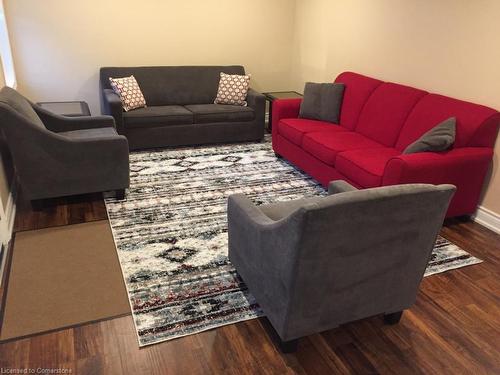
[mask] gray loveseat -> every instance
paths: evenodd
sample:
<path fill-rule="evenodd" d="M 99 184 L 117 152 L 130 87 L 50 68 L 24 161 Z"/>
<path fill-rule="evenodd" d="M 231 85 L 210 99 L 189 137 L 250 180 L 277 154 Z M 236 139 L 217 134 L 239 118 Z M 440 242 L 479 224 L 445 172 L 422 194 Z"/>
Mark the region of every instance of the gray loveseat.
<path fill-rule="evenodd" d="M 369 189 L 359 191 L 344 181 L 334 181 L 329 184 L 329 196 L 282 202 L 257 207 L 244 195 L 238 194 L 228 197 L 229 258 L 262 308 L 279 337 L 282 351 L 294 351 L 298 338 L 333 328 L 345 323 L 379 314 L 385 314 L 385 322 L 392 324 L 398 322 L 403 311 L 414 303 L 420 284 L 451 198 L 456 189 L 453 185 L 432 185 L 422 184 L 400 185 Z"/>
<path fill-rule="evenodd" d="M 129 142 L 130 149 L 137 149 L 157 147 L 260 140 L 264 134 L 265 97 L 250 88 L 247 97 L 248 107 L 214 104 L 221 72 L 229 74 L 245 74 L 244 66 L 153 66 L 151 67 L 104 67 L 100 69 L 101 96 L 103 113 L 114 117 L 118 133 L 125 135 Z M 147 107 L 124 112 L 119 97 L 111 88 L 109 78 L 124 77 L 134 75 L 146 100 Z"/>

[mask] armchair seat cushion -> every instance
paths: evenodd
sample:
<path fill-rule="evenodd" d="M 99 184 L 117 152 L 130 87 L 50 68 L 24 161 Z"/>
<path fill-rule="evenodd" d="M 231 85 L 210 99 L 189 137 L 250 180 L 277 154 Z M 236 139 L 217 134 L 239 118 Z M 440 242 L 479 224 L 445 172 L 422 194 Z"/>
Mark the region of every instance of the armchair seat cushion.
<path fill-rule="evenodd" d="M 137 109 L 123 113 L 123 120 L 125 128 L 152 127 L 159 126 L 172 125 L 193 124 L 193 113 L 184 107 L 179 105 L 168 105 L 166 106 L 153 106 Z"/>
<path fill-rule="evenodd" d="M 194 114 L 194 123 L 204 123 L 227 122 L 236 122 L 253 121 L 255 118 L 255 114 L 253 109 L 249 107 L 233 105 L 213 104 L 194 104 L 190 105 L 186 105 L 185 108 Z"/>
<path fill-rule="evenodd" d="M 84 129 L 62 132 L 60 132 L 57 134 L 65 136 L 73 140 L 95 139 L 99 139 L 113 137 L 118 135 L 114 127 L 104 127 L 102 128 Z"/>
<path fill-rule="evenodd" d="M 297 118 L 288 118 L 286 119 L 282 119 L 278 124 L 278 133 L 291 142 L 297 145 L 301 146 L 304 135 L 313 132 L 330 132 L 334 133 L 347 131 L 346 129 L 335 124 L 328 122 L 316 120 Z"/>
<path fill-rule="evenodd" d="M 376 142 L 358 133 L 345 131 L 347 132 L 316 132 L 308 133 L 304 136 L 302 144 L 303 149 L 328 165 L 334 166 L 338 153 L 351 150 L 384 147 Z"/>
<path fill-rule="evenodd" d="M 267 216 L 271 219 L 277 221 L 283 218 L 287 217 L 296 210 L 308 204 L 314 203 L 318 203 L 326 197 L 317 196 L 317 197 L 298 199 L 289 201 L 285 201 L 268 204 L 259 206 L 259 209 Z"/>
<path fill-rule="evenodd" d="M 400 155 L 402 153 L 396 149 L 385 147 L 377 147 L 379 148 L 362 149 L 347 151 L 339 153 L 336 160 L 335 167 L 337 170 L 351 180 L 356 182 L 364 188 L 368 188 L 381 186 L 384 172 L 387 162 L 393 157 Z"/>

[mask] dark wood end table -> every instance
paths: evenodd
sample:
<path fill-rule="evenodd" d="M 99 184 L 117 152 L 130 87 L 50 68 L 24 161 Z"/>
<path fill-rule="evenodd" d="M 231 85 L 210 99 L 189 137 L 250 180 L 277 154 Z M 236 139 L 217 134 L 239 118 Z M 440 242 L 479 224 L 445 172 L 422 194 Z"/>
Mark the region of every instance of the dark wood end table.
<path fill-rule="evenodd" d="M 41 107 L 47 110 L 56 114 L 68 117 L 91 116 L 91 113 L 88 104 L 84 101 L 64 101 L 62 102 L 38 102 L 37 104 Z"/>
<path fill-rule="evenodd" d="M 266 92 L 262 94 L 267 98 L 265 99 L 269 102 L 268 119 L 268 131 L 271 132 L 272 130 L 272 104 L 274 100 L 281 99 L 286 99 L 301 98 L 304 96 L 303 95 L 295 91 L 280 91 L 276 92 Z"/>

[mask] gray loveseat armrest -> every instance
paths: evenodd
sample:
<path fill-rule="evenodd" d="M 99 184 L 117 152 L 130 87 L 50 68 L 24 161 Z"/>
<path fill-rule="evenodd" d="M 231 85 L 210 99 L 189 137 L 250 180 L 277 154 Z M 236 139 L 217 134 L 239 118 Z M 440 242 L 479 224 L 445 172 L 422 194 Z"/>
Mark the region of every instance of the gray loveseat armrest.
<path fill-rule="evenodd" d="M 354 191 L 357 191 L 358 189 L 350 184 L 343 180 L 334 180 L 336 181 L 331 181 L 328 186 L 328 193 L 329 195 L 333 195 L 339 193 Z"/>
<path fill-rule="evenodd" d="M 91 129 L 107 127 L 114 127 L 115 125 L 113 118 L 109 116 L 94 116 L 70 117 L 58 115 L 44 109 L 36 104 L 32 104 L 33 108 L 42 121 L 46 128 L 49 130 L 57 133 L 67 131 L 87 129 Z"/>
<path fill-rule="evenodd" d="M 265 96 L 251 88 L 249 88 L 246 99 L 248 106 L 255 111 L 255 118 L 260 121 L 264 121 L 265 115 Z"/>
<path fill-rule="evenodd" d="M 103 113 L 111 116 L 114 118 L 117 130 L 121 134 L 123 134 L 123 108 L 121 100 L 118 94 L 117 94 L 111 89 L 103 89 L 102 98 Z"/>

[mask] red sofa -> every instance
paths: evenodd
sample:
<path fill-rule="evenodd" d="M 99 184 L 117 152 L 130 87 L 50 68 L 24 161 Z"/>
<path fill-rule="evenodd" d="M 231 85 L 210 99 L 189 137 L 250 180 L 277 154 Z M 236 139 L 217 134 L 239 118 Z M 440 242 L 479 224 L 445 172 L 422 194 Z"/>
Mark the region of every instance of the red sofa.
<path fill-rule="evenodd" d="M 494 109 L 398 84 L 386 82 L 351 72 L 344 72 L 337 77 L 335 81 L 346 85 L 340 116 L 340 124 L 298 118 L 301 99 L 274 100 L 272 115 L 272 142 L 274 151 L 316 179 L 325 186 L 332 180 L 343 179 L 359 188 L 364 188 L 407 183 L 449 183 L 457 186 L 457 191 L 449 207 L 447 217 L 472 214 L 476 209 L 486 174 L 493 155 L 493 149 L 500 121 L 500 113 Z M 443 152 L 426 152 L 403 155 L 403 150 L 427 131 L 448 117 L 456 117 L 457 123 L 455 144 L 450 150 Z"/>

